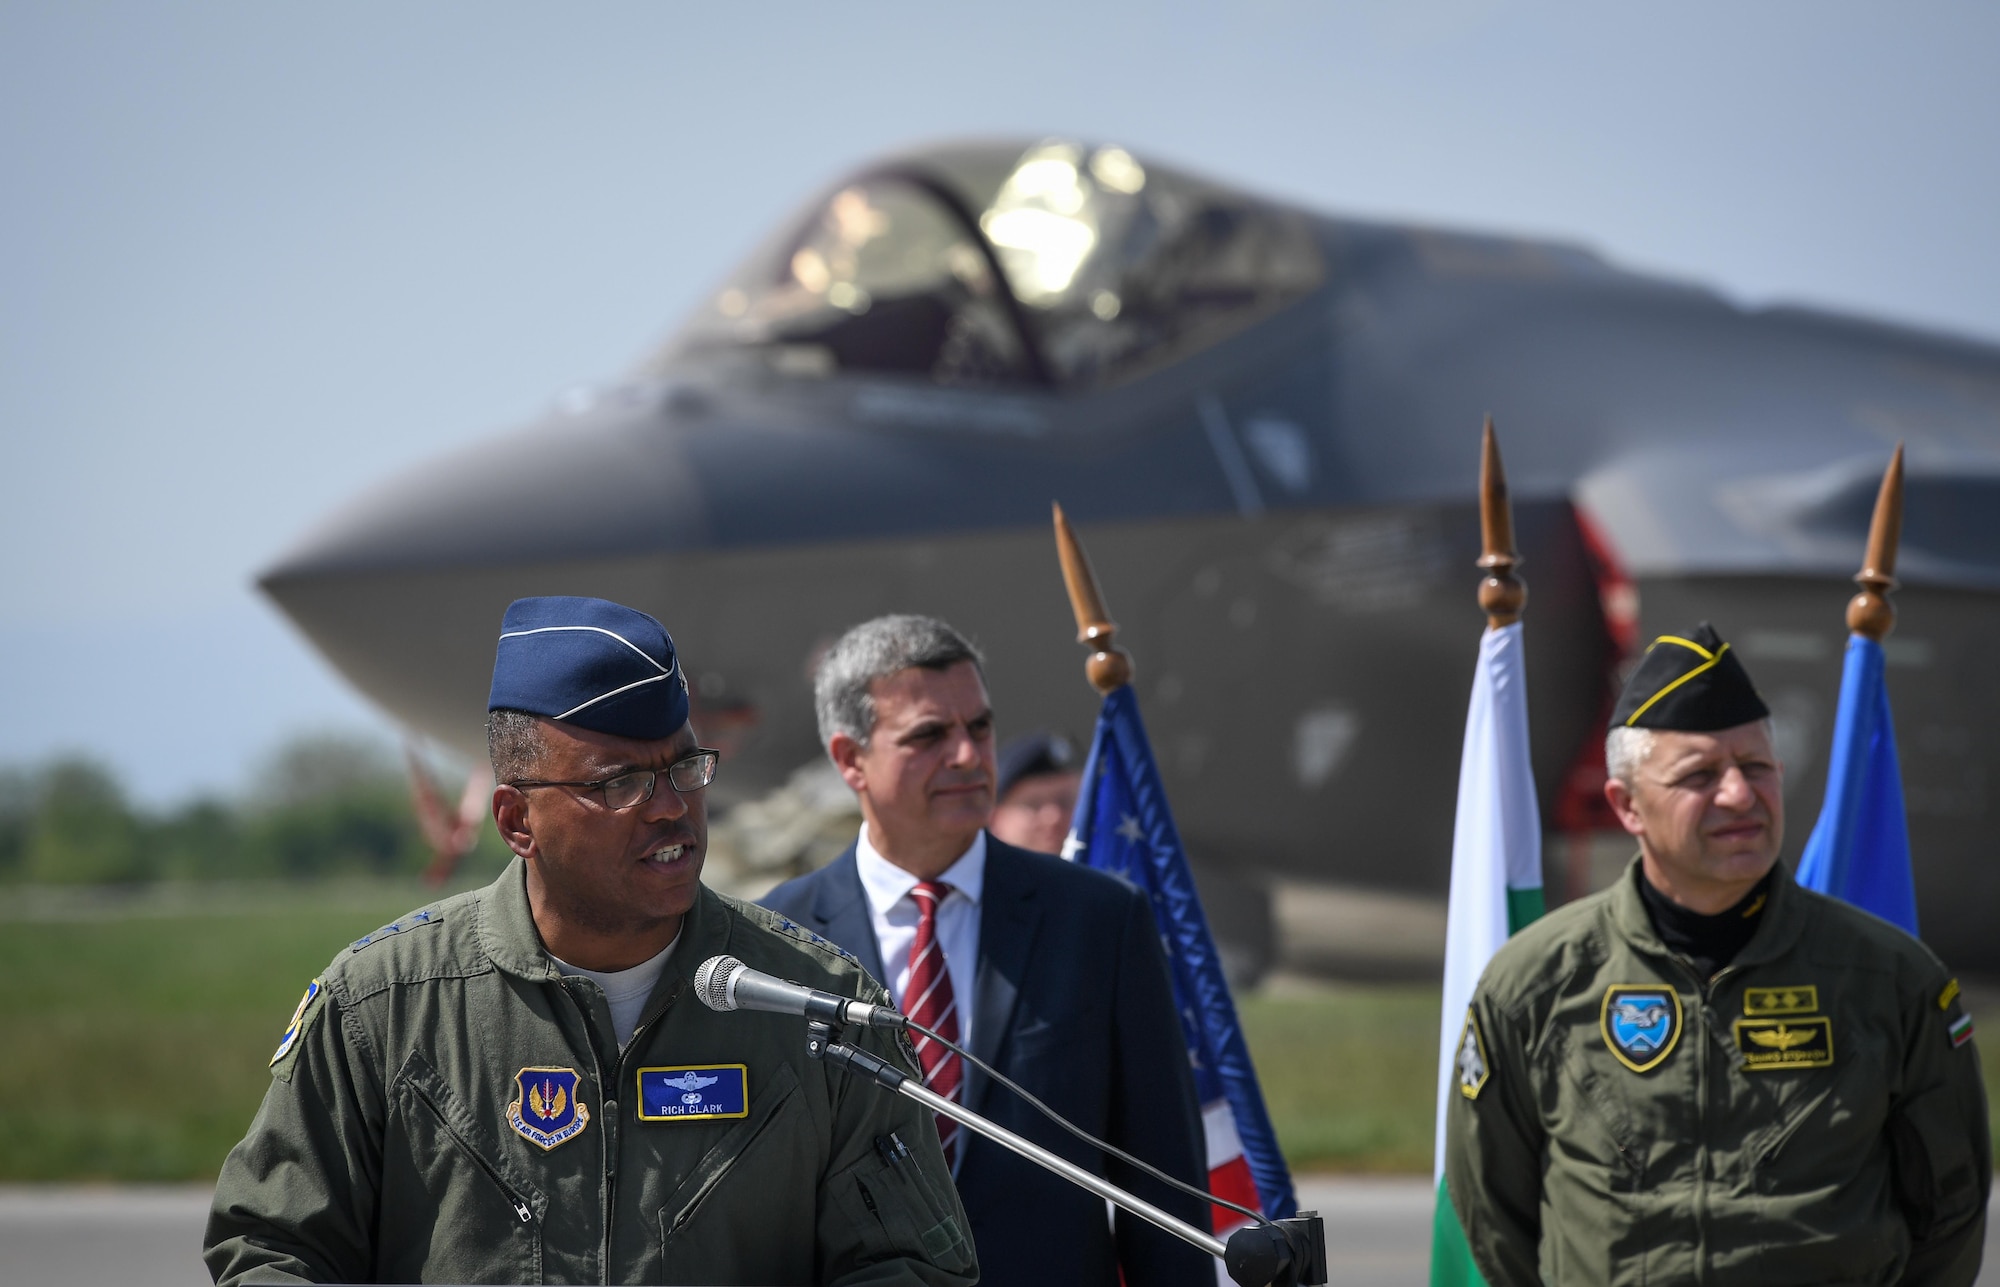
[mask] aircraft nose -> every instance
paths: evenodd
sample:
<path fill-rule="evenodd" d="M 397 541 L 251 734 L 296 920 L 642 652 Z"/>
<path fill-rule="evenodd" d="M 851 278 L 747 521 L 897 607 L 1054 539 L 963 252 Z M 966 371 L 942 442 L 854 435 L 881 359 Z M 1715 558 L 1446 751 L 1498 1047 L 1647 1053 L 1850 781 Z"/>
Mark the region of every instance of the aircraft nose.
<path fill-rule="evenodd" d="M 704 544 L 710 529 L 700 489 L 667 417 L 612 408 L 582 416 L 560 416 L 445 456 L 391 480 L 332 514 L 259 577 L 260 584 L 282 602 L 287 588 L 326 578 L 570 560 Z"/>

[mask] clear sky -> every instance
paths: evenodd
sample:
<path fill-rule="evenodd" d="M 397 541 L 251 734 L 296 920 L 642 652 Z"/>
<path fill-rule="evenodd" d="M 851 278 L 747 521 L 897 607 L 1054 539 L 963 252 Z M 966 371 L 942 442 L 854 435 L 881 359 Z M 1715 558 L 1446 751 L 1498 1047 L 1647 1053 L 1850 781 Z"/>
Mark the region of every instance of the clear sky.
<path fill-rule="evenodd" d="M 1278 2 L 765 5 L 448 3 L 238 4 L 0 0 L 0 764 L 81 748 L 107 760 L 154 803 L 236 786 L 259 755 L 301 728 L 394 728 L 341 682 L 250 587 L 253 575 L 328 508 L 404 465 L 541 413 L 562 390 L 617 373 L 658 341 L 735 258 L 816 185 L 883 150 L 942 135 L 1065 133 L 1105 140 L 1327 210 L 1579 239 L 1630 266 L 1702 279 L 1745 301 L 1799 300 L 2000 339 L 1999 6 L 1960 0 L 1898 5 L 1802 0 L 1636 6 L 1399 0 L 1360 4 Z"/>

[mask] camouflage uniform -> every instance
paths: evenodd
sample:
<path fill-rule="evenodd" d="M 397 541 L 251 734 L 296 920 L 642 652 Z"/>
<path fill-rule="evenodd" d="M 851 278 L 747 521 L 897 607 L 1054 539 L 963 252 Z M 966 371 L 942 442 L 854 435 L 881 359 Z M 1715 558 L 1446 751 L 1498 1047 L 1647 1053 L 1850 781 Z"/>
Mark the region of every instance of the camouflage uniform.
<path fill-rule="evenodd" d="M 1736 959 L 1705 981 L 1663 946 L 1641 902 L 1637 861 L 1614 888 L 1559 909 L 1519 933 L 1493 958 L 1476 990 L 1458 1052 L 1458 1093 L 1447 1113 L 1446 1181 L 1479 1268 L 1492 1287 L 1536 1283 L 1970 1284 L 1979 1267 L 1992 1165 L 1979 1063 L 1956 983 L 1921 943 L 1869 914 L 1798 887 L 1780 865 L 1758 930 Z"/>
<path fill-rule="evenodd" d="M 519 860 L 493 885 L 416 912 L 343 951 L 312 989 L 284 1039 L 264 1104 L 222 1168 L 205 1241 L 205 1260 L 218 1281 L 819 1283 L 845 1281 L 969 1286 L 978 1278 L 974 1254 L 929 1114 L 903 1098 L 807 1058 L 805 1021 L 792 1015 L 710 1012 L 692 996 L 691 976 L 707 957 L 728 952 L 757 970 L 883 1004 L 882 990 L 841 950 L 771 912 L 702 890 L 625 1051 L 618 1051 L 608 1006 L 594 982 L 558 974 L 541 946 L 530 913 Z M 916 1072 L 904 1043 L 869 1036 L 874 1052 Z"/>

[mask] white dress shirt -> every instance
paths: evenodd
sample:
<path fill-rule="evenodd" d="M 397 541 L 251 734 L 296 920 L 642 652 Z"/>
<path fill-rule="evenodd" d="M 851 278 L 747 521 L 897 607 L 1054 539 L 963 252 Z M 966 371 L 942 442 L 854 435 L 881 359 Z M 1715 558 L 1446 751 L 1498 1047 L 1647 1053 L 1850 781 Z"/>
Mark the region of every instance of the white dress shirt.
<path fill-rule="evenodd" d="M 964 853 L 937 878 L 951 888 L 936 912 L 936 931 L 952 987 L 959 1033 L 958 1045 L 971 1048 L 974 995 L 979 946 L 979 914 L 987 836 L 982 829 Z M 911 892 L 921 879 L 888 861 L 872 844 L 865 821 L 856 844 L 857 870 L 869 908 L 871 922 L 887 977 L 883 980 L 897 1006 L 901 1009 L 910 975 L 910 955 L 921 914 Z"/>

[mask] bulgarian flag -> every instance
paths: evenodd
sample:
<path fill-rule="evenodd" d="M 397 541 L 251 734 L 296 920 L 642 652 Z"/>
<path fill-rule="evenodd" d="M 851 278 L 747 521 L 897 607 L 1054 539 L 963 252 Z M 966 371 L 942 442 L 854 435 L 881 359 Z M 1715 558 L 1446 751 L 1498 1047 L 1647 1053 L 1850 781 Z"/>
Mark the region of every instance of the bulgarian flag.
<path fill-rule="evenodd" d="M 1442 997 L 1434 1175 L 1437 1188 L 1430 1280 L 1434 1287 L 1482 1284 L 1446 1186 L 1444 1168 L 1446 1108 L 1458 1091 L 1458 1063 L 1467 1007 L 1486 964 L 1510 935 L 1543 913 L 1540 817 L 1531 770 L 1522 627 L 1519 622 L 1486 630 L 1481 641 L 1464 738 L 1454 835 Z"/>

